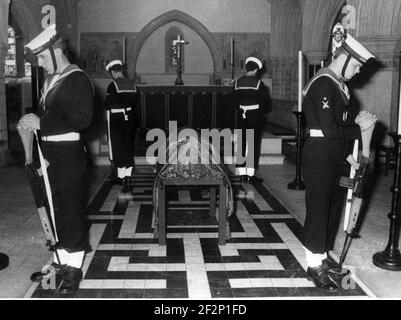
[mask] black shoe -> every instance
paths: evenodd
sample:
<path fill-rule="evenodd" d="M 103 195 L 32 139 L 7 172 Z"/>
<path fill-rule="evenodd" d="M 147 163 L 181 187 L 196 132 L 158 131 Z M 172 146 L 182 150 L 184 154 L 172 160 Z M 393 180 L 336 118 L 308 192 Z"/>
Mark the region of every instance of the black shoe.
<path fill-rule="evenodd" d="M 314 268 L 308 267 L 307 272 L 307 276 L 309 280 L 313 281 L 318 288 L 321 288 L 325 290 L 333 290 L 338 289 L 338 285 L 336 283 L 328 273 L 324 270 L 322 266 L 321 266 Z"/>
<path fill-rule="evenodd" d="M 337 280 L 344 277 L 350 273 L 350 271 L 342 267 L 334 260 L 329 256 L 328 257 L 328 258 L 323 260 L 322 262 L 322 266 L 325 271 L 331 275 Z"/>
<path fill-rule="evenodd" d="M 333 259 L 329 256 L 327 256 L 327 258 L 322 261 L 322 265 L 323 269 L 327 271 L 331 269 L 334 269 L 339 267 L 339 264 Z"/>
<path fill-rule="evenodd" d="M 130 177 L 126 177 L 124 178 L 123 179 L 123 187 L 121 192 L 124 194 L 128 194 L 131 193 L 130 182 Z"/>
<path fill-rule="evenodd" d="M 33 273 L 30 278 L 31 281 L 40 283 L 41 281 L 42 283 L 43 278 L 47 276 L 52 272 L 55 272 L 56 276 L 56 281 L 60 279 L 57 278 L 61 278 L 63 270 L 63 266 L 57 263 L 54 262 L 43 271 Z"/>
<path fill-rule="evenodd" d="M 249 178 L 249 181 L 252 183 L 257 183 L 255 184 L 259 183 L 263 183 L 264 179 L 254 176 L 253 176 Z"/>
<path fill-rule="evenodd" d="M 72 294 L 76 292 L 79 288 L 79 284 L 83 277 L 83 274 L 81 269 L 76 268 L 69 266 L 64 266 L 63 271 L 62 282 L 58 290 L 58 293 L 63 294 Z"/>

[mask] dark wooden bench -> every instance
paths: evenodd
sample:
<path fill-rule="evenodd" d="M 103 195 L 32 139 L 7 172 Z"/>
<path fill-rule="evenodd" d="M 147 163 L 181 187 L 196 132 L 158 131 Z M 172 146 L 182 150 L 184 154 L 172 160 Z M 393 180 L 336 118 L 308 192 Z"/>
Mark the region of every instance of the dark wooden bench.
<path fill-rule="evenodd" d="M 159 245 L 166 245 L 166 213 L 168 209 L 166 203 L 166 188 L 172 186 L 202 186 L 209 187 L 210 193 L 210 197 L 209 214 L 213 217 L 216 213 L 216 192 L 218 189 L 219 195 L 219 203 L 218 226 L 219 245 L 225 245 L 227 236 L 226 227 L 227 216 L 226 209 L 226 201 L 227 187 L 225 186 L 223 177 L 219 178 L 192 178 L 188 179 L 182 178 L 172 178 L 161 178 L 158 187 L 158 202 L 159 206 L 158 211 L 158 223 L 155 229 L 155 235 L 158 239 Z"/>

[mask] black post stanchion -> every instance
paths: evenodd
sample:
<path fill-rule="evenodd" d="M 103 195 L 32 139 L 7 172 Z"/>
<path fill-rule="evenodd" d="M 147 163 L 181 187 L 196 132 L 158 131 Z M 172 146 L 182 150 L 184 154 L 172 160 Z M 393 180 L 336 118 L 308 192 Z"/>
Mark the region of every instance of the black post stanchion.
<path fill-rule="evenodd" d="M 3 253 L 0 253 L 0 270 L 2 270 L 8 267 L 9 263 L 9 259 L 8 256 Z"/>
<path fill-rule="evenodd" d="M 390 133 L 389 136 L 393 138 L 395 146 L 396 156 L 396 164 L 394 176 L 394 182 L 391 189 L 392 193 L 392 201 L 391 212 L 387 215 L 390 220 L 389 240 L 387 246 L 383 252 L 376 253 L 373 257 L 373 263 L 380 268 L 392 271 L 401 271 L 401 255 L 399 249 L 400 223 L 401 215 L 400 209 L 401 165 L 401 135 L 396 133 Z"/>
<path fill-rule="evenodd" d="M 287 187 L 292 190 L 305 190 L 305 186 L 302 180 L 301 175 L 301 163 L 302 141 L 302 125 L 303 121 L 304 113 L 299 111 L 295 111 L 293 112 L 297 119 L 297 137 L 296 146 L 297 150 L 296 169 L 296 176 L 294 180 L 295 181 L 290 182 Z"/>

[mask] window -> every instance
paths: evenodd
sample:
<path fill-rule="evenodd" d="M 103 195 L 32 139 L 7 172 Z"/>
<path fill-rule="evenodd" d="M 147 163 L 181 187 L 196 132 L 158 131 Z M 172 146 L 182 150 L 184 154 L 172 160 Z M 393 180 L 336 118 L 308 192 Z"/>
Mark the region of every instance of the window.
<path fill-rule="evenodd" d="M 16 47 L 16 40 L 14 28 L 8 27 L 8 50 L 6 58 L 5 67 L 5 76 L 8 77 L 17 77 L 17 68 Z"/>
<path fill-rule="evenodd" d="M 15 35 L 15 31 L 12 27 L 8 26 L 8 50 L 5 63 L 5 76 L 10 78 L 21 77 L 25 76 L 30 78 L 31 74 L 31 67 L 30 63 L 24 61 L 23 53 L 17 50 L 23 50 L 22 39 Z M 24 67 L 19 67 L 20 62 L 24 64 Z"/>

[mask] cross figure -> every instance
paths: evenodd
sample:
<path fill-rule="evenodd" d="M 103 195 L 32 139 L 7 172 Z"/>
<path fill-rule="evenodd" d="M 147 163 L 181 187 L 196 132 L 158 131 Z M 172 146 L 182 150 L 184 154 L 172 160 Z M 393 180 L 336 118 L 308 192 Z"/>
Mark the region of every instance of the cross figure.
<path fill-rule="evenodd" d="M 180 47 L 184 44 L 188 44 L 189 42 L 184 40 L 181 35 L 182 34 L 178 34 L 177 39 L 173 40 L 173 49 L 174 59 L 177 63 L 177 77 L 175 81 L 175 85 L 184 85 L 183 81 L 181 77 L 182 73 L 182 68 L 181 53 L 182 47 Z"/>

